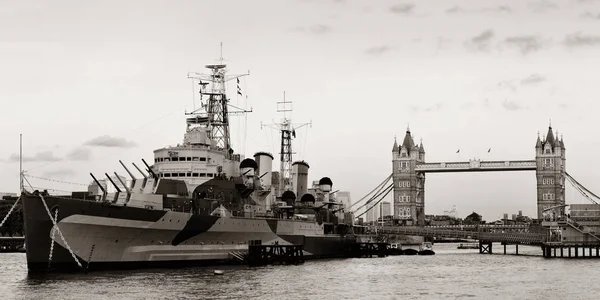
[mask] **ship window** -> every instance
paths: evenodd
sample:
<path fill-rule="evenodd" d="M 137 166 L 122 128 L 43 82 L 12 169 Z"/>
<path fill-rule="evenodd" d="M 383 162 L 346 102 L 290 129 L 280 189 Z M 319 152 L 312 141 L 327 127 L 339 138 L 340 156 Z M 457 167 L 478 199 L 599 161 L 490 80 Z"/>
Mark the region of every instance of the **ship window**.
<path fill-rule="evenodd" d="M 207 177 L 213 177 L 213 174 L 211 173 L 207 173 Z"/>
<path fill-rule="evenodd" d="M 164 172 L 163 177 L 171 177 L 171 174 L 169 173 L 165 173 Z"/>
<path fill-rule="evenodd" d="M 192 157 L 192 161 L 198 161 L 199 158 L 197 157 Z"/>
<path fill-rule="evenodd" d="M 199 174 L 197 173 L 192 173 L 192 177 L 199 177 Z"/>
<path fill-rule="evenodd" d="M 187 176 L 185 177 L 191 177 L 192 176 L 191 173 L 187 173 Z"/>
<path fill-rule="evenodd" d="M 186 157 L 186 161 L 190 161 L 193 159 L 190 157 Z"/>
<path fill-rule="evenodd" d="M 206 177 L 206 174 L 204 173 L 200 173 L 200 177 Z"/>
<path fill-rule="evenodd" d="M 206 161 L 206 158 L 204 157 L 200 157 L 200 161 Z"/>
<path fill-rule="evenodd" d="M 166 162 L 170 161 L 170 158 L 164 158 L 164 161 L 168 161 Z"/>
<path fill-rule="evenodd" d="M 179 177 L 185 177 L 185 173 L 179 173 Z"/>

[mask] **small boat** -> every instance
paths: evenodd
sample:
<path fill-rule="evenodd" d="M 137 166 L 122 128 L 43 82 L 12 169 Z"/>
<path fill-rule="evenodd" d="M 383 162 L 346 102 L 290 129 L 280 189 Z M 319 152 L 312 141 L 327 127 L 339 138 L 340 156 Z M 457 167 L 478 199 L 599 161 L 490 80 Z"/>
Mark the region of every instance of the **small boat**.
<path fill-rule="evenodd" d="M 478 249 L 478 245 L 475 243 L 467 243 L 465 244 L 461 243 L 458 247 L 457 245 L 457 249 Z"/>
<path fill-rule="evenodd" d="M 388 251 L 388 255 L 402 255 L 403 253 L 403 251 L 400 244 L 395 243 L 391 243 L 389 248 Z"/>
<path fill-rule="evenodd" d="M 421 255 L 434 255 L 435 253 L 432 248 L 432 243 L 428 242 L 425 242 L 421 244 L 420 247 L 418 254 Z"/>
<path fill-rule="evenodd" d="M 222 270 L 214 270 L 214 275 L 223 275 L 224 273 L 224 271 Z"/>
<path fill-rule="evenodd" d="M 405 246 L 402 250 L 404 255 L 415 255 L 419 254 L 419 250 L 414 247 L 417 245 L 403 245 Z"/>

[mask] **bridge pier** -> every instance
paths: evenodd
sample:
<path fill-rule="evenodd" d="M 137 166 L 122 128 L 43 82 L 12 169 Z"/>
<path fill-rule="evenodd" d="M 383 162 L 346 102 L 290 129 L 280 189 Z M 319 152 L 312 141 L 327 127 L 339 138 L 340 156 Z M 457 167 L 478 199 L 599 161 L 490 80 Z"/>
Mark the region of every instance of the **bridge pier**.
<path fill-rule="evenodd" d="M 507 252 L 506 249 L 507 243 L 502 243 L 504 249 L 503 250 L 503 251 L 506 256 Z M 516 244 L 515 245 L 515 254 L 518 255 L 518 246 L 520 245 Z"/>
<path fill-rule="evenodd" d="M 479 243 L 479 253 L 482 254 L 493 254 L 492 247 L 492 242 L 484 242 L 480 240 Z"/>

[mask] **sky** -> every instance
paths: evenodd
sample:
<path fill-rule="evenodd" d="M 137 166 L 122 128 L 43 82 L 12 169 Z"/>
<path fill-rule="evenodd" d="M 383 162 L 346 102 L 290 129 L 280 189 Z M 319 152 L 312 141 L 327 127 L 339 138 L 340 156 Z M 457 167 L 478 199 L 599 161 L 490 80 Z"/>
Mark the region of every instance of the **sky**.
<path fill-rule="evenodd" d="M 600 59 L 600 0 L 524 0 L 370 1 L 349 0 L 165 1 L 24 1 L 9 0 L 0 2 L 0 134 L 3 142 L 0 148 L 0 192 L 17 192 L 19 184 L 19 134 L 23 135 L 23 164 L 32 186 L 70 191 L 85 189 L 91 178 L 88 174 L 124 173 L 118 162 L 153 161 L 153 150 L 182 142 L 185 129 L 184 112 L 193 109 L 192 82 L 187 77 L 187 72 L 205 72 L 204 65 L 218 62 L 221 49 L 230 74 L 250 73 L 239 84 L 246 98 L 236 97 L 234 85 L 228 85 L 232 104 L 253 109 L 247 116 L 232 117 L 232 142 L 235 150 L 249 156 L 258 151 L 278 152 L 277 132 L 260 125 L 279 122 L 283 115 L 277 113 L 277 102 L 285 99 L 293 103 L 292 122 L 312 124 L 299 129 L 293 144 L 296 158 L 310 163 L 309 180 L 331 177 L 335 189 L 350 191 L 353 200 L 359 199 L 391 174 L 394 135 L 402 140 L 408 124 L 417 142 L 422 138 L 428 162 L 444 161 L 534 159 L 537 133 L 545 134 L 550 121 L 565 141 L 568 172 L 591 191 L 600 191 L 600 161 L 595 159 L 600 143 L 595 135 L 600 87 L 597 82 Z M 426 214 L 439 214 L 455 205 L 462 217 L 476 211 L 489 221 L 522 210 L 525 215 L 536 215 L 535 172 L 498 172 L 488 173 L 426 174 Z M 586 203 L 584 199 L 567 187 L 567 203 Z"/>

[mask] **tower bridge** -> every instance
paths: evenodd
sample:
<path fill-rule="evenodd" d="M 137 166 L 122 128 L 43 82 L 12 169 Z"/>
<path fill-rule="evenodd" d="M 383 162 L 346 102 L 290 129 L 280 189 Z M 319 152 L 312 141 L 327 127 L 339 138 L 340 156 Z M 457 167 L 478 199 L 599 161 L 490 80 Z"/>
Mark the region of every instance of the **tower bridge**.
<path fill-rule="evenodd" d="M 535 147 L 535 158 L 530 160 L 483 161 L 475 159 L 461 162 L 425 162 L 425 151 L 422 141 L 418 144 L 414 143 L 409 127 L 400 146 L 395 139 L 392 151 L 393 163 L 393 169 L 392 173 L 393 183 L 394 217 L 401 220 L 402 225 L 425 225 L 425 173 L 457 172 L 513 171 L 534 171 L 537 179 L 537 219 L 542 219 L 544 215 L 552 213 L 559 216 L 564 214 L 565 198 L 565 180 L 568 175 L 565 168 L 566 164 L 565 147 L 563 139 L 558 137 L 558 131 L 555 135 L 550 124 L 547 134 L 543 139 L 538 135 Z"/>

